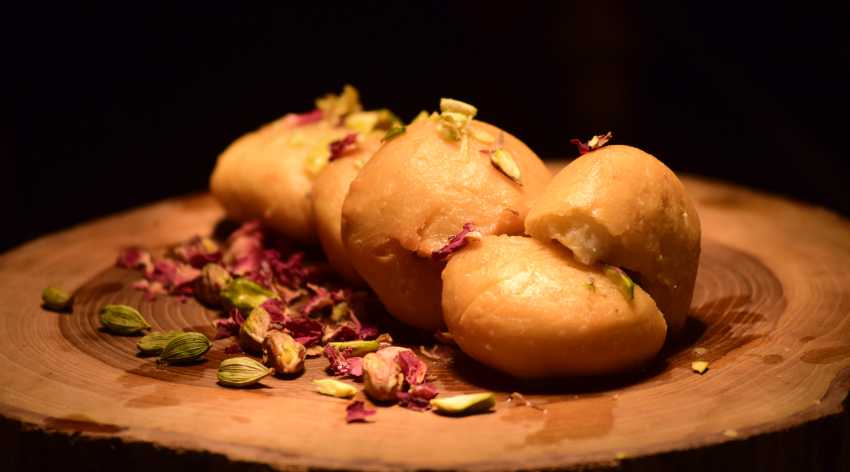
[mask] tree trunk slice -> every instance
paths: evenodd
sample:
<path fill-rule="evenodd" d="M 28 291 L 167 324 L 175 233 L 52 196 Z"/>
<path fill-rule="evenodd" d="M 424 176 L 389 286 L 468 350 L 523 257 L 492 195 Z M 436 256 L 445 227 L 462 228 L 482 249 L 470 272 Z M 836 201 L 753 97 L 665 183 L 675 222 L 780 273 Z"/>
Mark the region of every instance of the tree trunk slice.
<path fill-rule="evenodd" d="M 703 250 L 696 292 L 683 341 L 665 348 L 658 361 L 642 372 L 626 376 L 546 382 L 518 382 L 488 370 L 460 354 L 445 362 L 429 361 L 442 395 L 485 390 L 499 393 L 496 412 L 463 418 L 451 418 L 394 407 L 380 409 L 370 424 L 345 424 L 345 401 L 314 394 L 310 381 L 324 376 L 324 359 L 309 360 L 306 374 L 296 380 L 266 379 L 266 388 L 233 391 L 216 385 L 216 368 L 231 340 L 218 340 L 204 363 L 191 366 L 158 368 L 153 359 L 136 357 L 136 338 L 112 336 L 98 331 L 97 310 L 106 303 L 126 303 L 140 308 L 155 329 L 195 329 L 211 334 L 215 314 L 192 301 L 163 296 L 150 303 L 128 285 L 139 275 L 113 266 L 118 249 L 128 246 L 164 247 L 198 234 L 209 234 L 223 213 L 208 195 L 176 198 L 43 237 L 0 256 L 0 416 L 0 439 L 12 452 L 4 460 L 14 467 L 68 466 L 75 461 L 126 470 L 186 468 L 226 469 L 236 465 L 278 469 L 517 469 L 611 467 L 618 465 L 636 470 L 685 467 L 696 470 L 735 466 L 756 470 L 782 470 L 802 467 L 822 470 L 848 467 L 848 408 L 844 403 L 850 385 L 850 224 L 830 212 L 724 184 L 688 177 L 685 182 L 696 203 L 703 223 Z M 72 314 L 57 314 L 40 308 L 40 291 L 50 283 L 76 291 Z M 516 390 L 541 409 L 505 401 Z M 690 362 L 699 359 L 711 362 L 703 376 L 690 371 Z"/>

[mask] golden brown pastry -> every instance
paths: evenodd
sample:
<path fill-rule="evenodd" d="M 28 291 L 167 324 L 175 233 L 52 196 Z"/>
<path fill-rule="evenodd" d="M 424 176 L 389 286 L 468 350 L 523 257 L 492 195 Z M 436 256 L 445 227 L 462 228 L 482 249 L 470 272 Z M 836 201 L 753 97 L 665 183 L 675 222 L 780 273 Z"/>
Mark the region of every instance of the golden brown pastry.
<path fill-rule="evenodd" d="M 371 133 L 362 136 L 358 143 L 341 157 L 330 162 L 321 172 L 315 181 L 312 193 L 312 201 L 316 225 L 316 230 L 323 249 L 332 267 L 345 279 L 354 283 L 363 283 L 362 279 L 351 264 L 341 238 L 341 218 L 342 206 L 350 185 L 365 163 L 380 146 L 384 133 Z"/>
<path fill-rule="evenodd" d="M 528 237 L 506 236 L 486 236 L 451 256 L 442 275 L 443 283 L 442 304 L 446 325 L 461 349 L 469 356 L 487 365 L 519 378 L 534 378 L 612 373 L 635 367 L 654 357 L 663 345 L 666 333 L 665 321 L 652 299 L 639 287 L 634 286 L 631 300 L 624 293 L 624 287 L 604 274 L 599 266 L 590 267 L 578 263 L 569 251 L 555 243 L 544 243 Z"/>
<path fill-rule="evenodd" d="M 347 85 L 339 96 L 330 95 L 317 100 L 317 110 L 302 114 L 289 114 L 237 139 L 220 156 L 210 179 L 211 192 L 224 208 L 229 218 L 239 221 L 259 219 L 267 226 L 299 242 L 315 243 L 314 217 L 310 194 L 315 179 L 329 159 L 331 143 L 338 142 L 355 132 L 367 133 L 379 125 L 386 112 L 362 112 L 357 90 Z"/>
<path fill-rule="evenodd" d="M 472 119 L 476 109 L 465 104 L 444 99 L 441 103 L 442 113 L 417 119 L 402 133 L 387 141 L 361 170 L 350 186 L 342 211 L 342 238 L 353 266 L 374 290 L 390 313 L 406 323 L 423 329 L 436 330 L 443 326 L 441 304 L 441 274 L 444 262 L 432 259 L 432 253 L 439 250 L 469 222 L 482 234 L 521 234 L 530 202 L 541 192 L 551 176 L 541 160 L 518 139 L 494 126 Z"/>
<path fill-rule="evenodd" d="M 525 224 L 527 233 L 542 241 L 557 241 L 571 250 L 577 260 L 584 264 L 593 264 L 599 261 L 624 268 L 636 275 L 636 280 L 653 298 L 666 319 L 671 335 L 681 330 L 688 312 L 693 292 L 700 252 L 700 223 L 698 214 L 683 185 L 671 170 L 654 157 L 634 147 L 618 145 L 609 145 L 583 155 L 568 165 L 555 176 L 530 211 Z"/>

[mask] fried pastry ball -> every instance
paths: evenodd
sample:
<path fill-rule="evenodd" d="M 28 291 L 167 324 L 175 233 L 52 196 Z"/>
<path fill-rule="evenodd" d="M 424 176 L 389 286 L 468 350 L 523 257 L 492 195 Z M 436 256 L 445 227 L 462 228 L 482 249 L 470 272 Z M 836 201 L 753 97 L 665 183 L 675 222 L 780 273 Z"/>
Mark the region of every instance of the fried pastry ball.
<path fill-rule="evenodd" d="M 624 268 L 636 275 L 637 281 L 653 298 L 666 319 L 671 335 L 681 330 L 688 312 L 694 288 L 700 251 L 700 222 L 696 210 L 683 185 L 671 170 L 653 156 L 634 147 L 619 145 L 608 145 L 583 155 L 568 165 L 554 177 L 528 214 L 525 225 L 527 234 L 543 241 L 558 241 L 572 251 L 578 261 L 584 264 L 602 262 Z"/>
<path fill-rule="evenodd" d="M 465 104 L 444 99 L 441 103 L 442 114 L 419 118 L 402 132 L 386 142 L 363 168 L 351 184 L 342 209 L 342 238 L 354 267 L 376 293 L 390 313 L 402 321 L 421 329 L 436 330 L 443 326 L 440 302 L 442 261 L 434 260 L 431 254 L 440 249 L 469 222 L 482 234 L 521 234 L 530 202 L 542 191 L 551 176 L 542 161 L 518 139 L 494 126 L 472 119 L 476 109 Z M 493 163 L 500 158 L 501 166 Z"/>
<path fill-rule="evenodd" d="M 623 287 L 605 275 L 599 266 L 586 266 L 578 263 L 570 252 L 558 244 L 517 236 L 486 236 L 452 256 L 442 274 L 443 284 L 442 304 L 446 325 L 461 349 L 469 356 L 487 365 L 518 378 L 539 378 L 578 375 L 596 375 L 622 371 L 643 364 L 658 353 L 666 337 L 666 323 L 651 297 L 635 285 L 631 300 L 623 292 Z"/>
<path fill-rule="evenodd" d="M 267 226 L 295 240 L 305 243 L 315 243 L 314 215 L 310 195 L 314 180 L 329 159 L 331 143 L 343 139 L 353 132 L 369 132 L 361 129 L 364 116 L 374 112 L 362 112 L 357 90 L 347 85 L 339 96 L 329 95 L 317 100 L 317 110 L 303 114 L 289 114 L 237 139 L 220 155 L 210 180 L 211 192 L 224 208 L 229 218 L 239 221 L 259 219 Z"/>
<path fill-rule="evenodd" d="M 316 230 L 323 249 L 332 267 L 345 279 L 354 283 L 363 283 L 362 279 L 351 264 L 341 238 L 341 215 L 343 203 L 351 183 L 367 160 L 371 157 L 380 146 L 383 133 L 371 133 L 362 138 L 353 150 L 330 162 L 321 172 L 315 181 L 311 196 L 316 225 Z"/>

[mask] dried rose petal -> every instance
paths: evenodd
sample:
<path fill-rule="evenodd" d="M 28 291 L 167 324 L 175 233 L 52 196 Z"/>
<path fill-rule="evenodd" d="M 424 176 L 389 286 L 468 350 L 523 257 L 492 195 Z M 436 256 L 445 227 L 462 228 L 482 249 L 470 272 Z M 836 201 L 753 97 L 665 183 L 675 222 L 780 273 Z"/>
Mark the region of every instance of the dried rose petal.
<path fill-rule="evenodd" d="M 438 393 L 437 387 L 430 383 L 422 383 L 424 384 L 414 385 L 406 392 L 399 392 L 397 395 L 400 406 L 417 411 L 426 411 L 430 409 L 430 400 L 436 397 Z"/>
<path fill-rule="evenodd" d="M 240 310 L 234 308 L 229 312 L 229 316 L 225 319 L 217 320 L 215 324 L 217 329 L 215 339 L 220 339 L 232 336 L 237 336 L 241 327 L 245 320 L 245 319 Z"/>
<path fill-rule="evenodd" d="M 359 339 L 363 340 L 367 340 L 376 339 L 379 335 L 379 331 L 376 326 L 370 325 L 361 324 L 359 335 Z"/>
<path fill-rule="evenodd" d="M 172 293 L 192 294 L 193 290 L 192 284 L 201 276 L 201 271 L 187 264 L 169 259 L 159 259 L 154 262 L 154 272 L 148 279 L 154 282 L 159 282 L 164 286 Z"/>
<path fill-rule="evenodd" d="M 350 366 L 345 357 L 341 352 L 332 346 L 326 345 L 323 353 L 329 362 L 328 370 L 335 375 L 348 375 L 350 372 Z"/>
<path fill-rule="evenodd" d="M 151 282 L 145 279 L 141 279 L 131 284 L 131 287 L 135 289 L 145 291 L 144 298 L 148 301 L 154 301 L 158 295 L 163 295 L 168 293 L 168 292 L 161 282 Z"/>
<path fill-rule="evenodd" d="M 295 123 L 296 126 L 302 126 L 308 124 L 314 123 L 322 120 L 324 114 L 321 109 L 316 109 L 309 112 L 304 113 L 295 115 L 296 118 Z"/>
<path fill-rule="evenodd" d="M 363 376 L 363 357 L 347 357 L 346 361 L 349 367 L 349 374 L 351 377 L 360 378 Z"/>
<path fill-rule="evenodd" d="M 359 330 L 357 325 L 349 320 L 344 322 L 331 325 L 329 324 L 324 326 L 322 340 L 324 343 L 341 341 L 348 341 L 360 339 L 358 334 Z"/>
<path fill-rule="evenodd" d="M 331 161 L 343 156 L 347 152 L 355 148 L 357 144 L 357 140 L 358 136 L 357 133 L 350 133 L 344 137 L 329 144 L 330 156 L 328 160 Z"/>
<path fill-rule="evenodd" d="M 131 269 L 141 269 L 146 277 L 153 273 L 154 268 L 152 255 L 148 251 L 135 247 L 122 249 L 117 259 L 116 264 L 119 267 Z"/>
<path fill-rule="evenodd" d="M 576 138 L 571 139 L 570 143 L 578 147 L 580 155 L 582 155 L 606 145 L 613 137 L 613 135 L 610 131 L 602 135 L 595 135 L 586 143 Z"/>
<path fill-rule="evenodd" d="M 432 252 L 431 256 L 434 261 L 442 261 L 448 258 L 450 255 L 466 246 L 470 239 L 480 239 L 481 233 L 477 231 L 473 223 L 469 222 L 464 224 L 462 230 L 458 233 L 450 238 L 448 243 L 443 247 L 437 251 Z"/>
<path fill-rule="evenodd" d="M 569 142 L 577 147 L 580 154 L 581 155 L 588 153 L 590 149 L 587 145 L 577 138 L 572 138 Z"/>
<path fill-rule="evenodd" d="M 299 316 L 297 317 L 288 317 L 284 325 L 286 331 L 298 342 L 307 347 L 315 344 L 322 339 L 323 329 L 321 323 L 306 317 Z"/>
<path fill-rule="evenodd" d="M 286 324 L 288 317 L 286 313 L 286 307 L 281 300 L 270 298 L 260 305 L 270 316 L 271 323 Z"/>
<path fill-rule="evenodd" d="M 172 251 L 174 255 L 179 261 L 190 264 L 192 266 L 199 269 L 209 263 L 216 263 L 220 261 L 222 257 L 222 253 L 220 248 L 217 243 L 208 238 L 203 238 L 199 236 L 195 236 L 187 242 L 176 247 Z"/>
<path fill-rule="evenodd" d="M 372 409 L 367 409 L 363 401 L 358 400 L 349 404 L 346 408 L 346 423 L 359 422 L 366 422 L 366 418 L 376 414 L 376 410 Z"/>
<path fill-rule="evenodd" d="M 260 222 L 255 220 L 244 223 L 241 227 L 232 233 L 228 239 L 227 243 L 227 247 L 223 255 L 223 262 L 225 267 L 232 273 L 236 275 L 242 276 L 256 272 L 259 268 L 263 257 L 263 242 L 264 236 L 261 227 Z"/>
<path fill-rule="evenodd" d="M 424 382 L 428 369 L 426 364 L 420 359 L 410 350 L 406 350 L 398 353 L 397 362 L 398 362 L 406 381 L 411 385 L 417 385 Z"/>

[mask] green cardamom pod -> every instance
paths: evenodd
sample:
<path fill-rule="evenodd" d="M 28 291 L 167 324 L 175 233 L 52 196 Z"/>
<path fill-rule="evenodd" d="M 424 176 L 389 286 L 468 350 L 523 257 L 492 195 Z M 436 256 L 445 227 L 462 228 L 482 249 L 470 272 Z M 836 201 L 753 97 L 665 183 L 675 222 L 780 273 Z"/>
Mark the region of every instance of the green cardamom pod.
<path fill-rule="evenodd" d="M 224 386 L 233 387 L 244 387 L 253 385 L 274 372 L 274 369 L 267 367 L 253 358 L 243 356 L 230 358 L 224 360 L 220 363 L 217 376 L 220 384 Z"/>
<path fill-rule="evenodd" d="M 464 415 L 488 411 L 495 406 L 495 394 L 491 392 L 479 393 L 460 395 L 444 398 L 438 398 L 430 400 L 430 404 L 437 412 L 449 415 Z"/>
<path fill-rule="evenodd" d="M 259 306 L 252 310 L 247 318 L 243 323 L 240 329 L 239 340 L 240 347 L 247 352 L 258 353 L 262 352 L 262 344 L 265 339 L 268 332 L 271 321 L 270 314 L 263 308 Z"/>
<path fill-rule="evenodd" d="M 159 362 L 171 364 L 192 362 L 199 359 L 211 348 L 212 344 L 210 340 L 202 333 L 194 332 L 186 332 L 180 334 L 169 341 L 161 351 Z"/>
<path fill-rule="evenodd" d="M 107 305 L 102 308 L 100 315 L 100 321 L 102 326 L 108 331 L 114 334 L 125 335 L 132 335 L 151 328 L 139 311 L 132 307 L 125 305 Z"/>
<path fill-rule="evenodd" d="M 137 347 L 142 354 L 149 355 L 159 355 L 170 340 L 183 333 L 182 331 L 167 331 L 165 332 L 151 332 L 140 339 L 137 343 Z"/>
<path fill-rule="evenodd" d="M 242 311 L 247 312 L 260 305 L 267 300 L 271 298 L 278 298 L 277 294 L 246 278 L 238 278 L 231 281 L 225 288 L 221 290 L 221 297 L 225 303 Z"/>
<path fill-rule="evenodd" d="M 51 310 L 60 311 L 66 310 L 69 307 L 71 299 L 71 295 L 64 290 L 54 287 L 46 287 L 42 293 L 42 298 L 43 306 Z"/>

